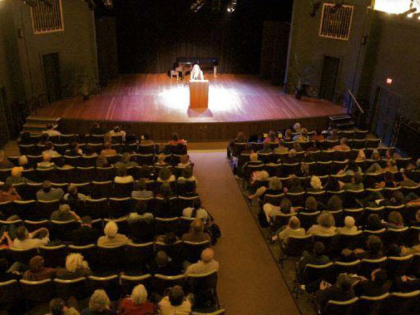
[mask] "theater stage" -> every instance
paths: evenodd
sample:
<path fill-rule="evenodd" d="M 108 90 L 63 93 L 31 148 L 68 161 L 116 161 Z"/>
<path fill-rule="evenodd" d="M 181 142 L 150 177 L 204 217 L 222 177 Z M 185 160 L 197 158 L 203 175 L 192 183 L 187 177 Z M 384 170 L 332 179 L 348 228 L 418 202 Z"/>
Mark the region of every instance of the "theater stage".
<path fill-rule="evenodd" d="M 327 125 L 328 116 L 345 113 L 345 108 L 323 100 L 311 99 L 296 100 L 293 96 L 282 93 L 279 86 L 273 86 L 267 81 L 261 80 L 257 76 L 221 74 L 216 78 L 211 75 L 205 76 L 210 82 L 208 110 L 189 110 L 189 96 L 188 83 L 171 79 L 166 74 L 138 74 L 136 75 L 125 75 L 113 81 L 97 95 L 93 96 L 89 101 L 82 101 L 80 97 L 59 101 L 46 106 L 38 111 L 37 115 L 45 117 L 61 117 L 60 127 L 65 131 L 78 130 L 80 134 L 89 130 L 92 121 L 100 121 L 109 129 L 118 122 L 127 132 L 139 134 L 148 131 L 154 139 L 161 140 L 168 139 L 171 132 L 178 131 L 182 136 L 191 141 L 222 140 L 231 139 L 239 130 L 248 133 L 284 128 L 298 121 L 311 128 Z"/>

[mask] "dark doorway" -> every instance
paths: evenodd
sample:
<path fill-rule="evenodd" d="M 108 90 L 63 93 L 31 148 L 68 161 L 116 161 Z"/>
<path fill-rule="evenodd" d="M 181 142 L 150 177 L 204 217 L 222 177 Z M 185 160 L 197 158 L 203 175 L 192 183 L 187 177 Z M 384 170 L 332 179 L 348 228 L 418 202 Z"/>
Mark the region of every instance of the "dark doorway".
<path fill-rule="evenodd" d="M 372 131 L 380 138 L 385 145 L 389 146 L 391 141 L 394 124 L 395 120 L 398 110 L 400 102 L 400 96 L 394 93 L 380 87 L 378 86 L 376 96 L 374 114 L 374 122 L 372 127 Z"/>
<path fill-rule="evenodd" d="M 335 101 L 336 93 L 336 85 L 339 72 L 340 63 L 340 59 L 335 57 L 325 56 L 323 64 L 319 96 L 320 98 L 332 101 Z"/>
<path fill-rule="evenodd" d="M 1 88 L 0 89 L 0 147 L 2 147 L 8 141 L 10 137 L 9 128 L 7 121 L 9 121 L 6 116 L 6 106 L 7 102 L 6 95 L 6 91 L 4 87 L 3 87 Z"/>
<path fill-rule="evenodd" d="M 46 86 L 46 91 L 48 96 L 49 102 L 53 102 L 62 99 L 61 87 L 60 76 L 60 62 L 58 53 L 51 53 L 49 54 L 42 55 L 42 61 L 43 65 L 45 82 Z"/>

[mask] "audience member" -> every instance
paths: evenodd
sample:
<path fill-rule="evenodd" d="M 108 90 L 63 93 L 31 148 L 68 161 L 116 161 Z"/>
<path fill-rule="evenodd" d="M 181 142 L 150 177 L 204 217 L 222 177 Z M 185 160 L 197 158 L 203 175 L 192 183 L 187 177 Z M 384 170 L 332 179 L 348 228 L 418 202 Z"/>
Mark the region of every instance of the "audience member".
<path fill-rule="evenodd" d="M 5 202 L 17 200 L 21 200 L 21 198 L 20 196 L 14 187 L 9 184 L 6 183 L 1 186 L 0 197 L 0 202 Z"/>
<path fill-rule="evenodd" d="M 164 182 L 162 183 L 169 182 L 173 182 L 175 181 L 175 177 L 172 173 L 169 168 L 165 167 L 163 167 L 160 171 L 157 180 L 159 182 Z"/>
<path fill-rule="evenodd" d="M 58 152 L 54 150 L 54 144 L 51 142 L 47 142 L 45 145 L 45 150 L 41 153 L 45 154 L 49 154 L 52 158 L 56 157 L 60 157 L 61 156 Z"/>
<path fill-rule="evenodd" d="M 133 176 L 129 175 L 127 175 L 127 169 L 125 166 L 121 166 L 116 169 L 116 178 L 115 176 L 114 181 L 115 183 L 124 184 L 133 183 L 134 181 L 134 180 Z"/>
<path fill-rule="evenodd" d="M 72 241 L 73 244 L 77 246 L 85 246 L 91 244 L 95 244 L 97 241 L 99 237 L 99 233 L 96 229 L 92 228 L 92 218 L 89 216 L 83 216 L 80 221 L 80 227 L 72 231 L 71 237 Z"/>
<path fill-rule="evenodd" d="M 92 128 L 90 130 L 90 134 L 93 135 L 98 136 L 107 134 L 106 133 L 106 131 L 102 128 L 98 122 L 94 122 L 92 125 Z"/>
<path fill-rule="evenodd" d="M 318 225 L 314 225 L 306 232 L 309 234 L 317 235 L 322 236 L 331 236 L 336 234 L 335 220 L 333 215 L 327 211 L 323 211 L 318 217 L 317 221 Z"/>
<path fill-rule="evenodd" d="M 109 131 L 109 136 L 110 134 L 111 138 L 116 137 L 121 137 L 123 142 L 125 142 L 126 138 L 126 132 L 122 130 L 121 129 L 119 126 L 116 126 L 112 129 L 114 130 Z"/>
<path fill-rule="evenodd" d="M 22 167 L 13 167 L 11 171 L 11 176 L 7 177 L 6 182 L 6 184 L 11 185 L 26 184 L 32 181 L 30 181 L 30 180 L 23 176 L 22 177 L 23 169 Z"/>
<path fill-rule="evenodd" d="M 346 274 L 340 274 L 337 279 L 336 285 L 329 286 L 323 282 L 320 285 L 320 290 L 316 294 L 316 301 L 320 310 L 322 315 L 328 302 L 329 301 L 333 300 L 336 301 L 346 301 L 351 299 L 355 297 L 355 294 L 352 287 L 352 281 L 350 276 Z"/>
<path fill-rule="evenodd" d="M 52 183 L 47 180 L 43 182 L 42 189 L 40 190 L 36 193 L 37 199 L 39 201 L 46 201 L 61 200 L 64 194 L 63 190 L 60 188 L 52 188 Z"/>
<path fill-rule="evenodd" d="M 194 200 L 193 207 L 188 207 L 184 209 L 182 213 L 183 217 L 192 218 L 197 218 L 202 220 L 205 225 L 209 219 L 209 215 L 208 213 L 202 206 L 200 199 Z"/>
<path fill-rule="evenodd" d="M 209 234 L 205 233 L 204 230 L 204 224 L 202 220 L 197 218 L 192 221 L 192 222 L 190 226 L 190 232 L 186 233 L 182 236 L 182 241 L 197 242 L 210 241 L 210 237 Z"/>
<path fill-rule="evenodd" d="M 350 216 L 346 216 L 344 220 L 344 227 L 339 227 L 337 228 L 337 232 L 338 234 L 347 235 L 353 235 L 357 233 L 358 231 L 357 227 L 355 224 L 355 220 L 354 218 Z"/>
<path fill-rule="evenodd" d="M 112 145 L 111 141 L 106 141 L 104 144 L 104 148 L 105 149 L 101 150 L 100 156 L 106 156 L 104 157 L 113 156 L 117 154 L 117 151 L 114 149 L 112 149 Z"/>
<path fill-rule="evenodd" d="M 57 272 L 57 278 L 61 279 L 66 280 L 76 279 L 82 277 L 86 277 L 92 275 L 92 271 L 90 269 L 87 261 L 85 261 L 83 256 L 79 253 L 72 253 L 66 256 L 65 268 L 60 268 Z"/>
<path fill-rule="evenodd" d="M 47 279 L 53 278 L 56 274 L 57 270 L 53 268 L 49 268 L 45 267 L 44 262 L 45 264 L 44 258 L 41 256 L 37 255 L 37 256 L 32 257 L 29 262 L 29 269 L 23 273 L 23 279 L 31 281 L 41 281 Z"/>
<path fill-rule="evenodd" d="M 128 223 L 132 223 L 138 221 L 147 221 L 149 222 L 153 220 L 154 216 L 151 212 L 148 211 L 146 203 L 140 201 L 136 204 L 135 211 L 136 212 L 131 212 L 128 217 L 127 219 Z"/>
<path fill-rule="evenodd" d="M 69 149 L 65 151 L 65 156 L 75 157 L 82 156 L 83 152 L 78 143 L 74 141 L 72 142 L 71 143 Z"/>
<path fill-rule="evenodd" d="M 47 130 L 45 130 L 41 133 L 48 135 L 48 137 L 56 137 L 61 135 L 61 132 L 60 132 L 56 130 L 55 131 L 55 126 L 52 124 L 48 124 L 47 126 Z"/>
<path fill-rule="evenodd" d="M 295 216 L 294 216 L 289 219 L 289 222 L 287 226 L 278 234 L 278 237 L 283 243 L 287 244 L 288 242 L 289 237 L 295 237 L 304 236 L 306 235 L 305 230 L 304 228 L 301 228 L 301 224 L 299 219 Z"/>
<path fill-rule="evenodd" d="M 111 166 L 108 161 L 106 153 L 101 152 L 101 153 L 98 157 L 96 162 L 96 166 L 102 168 L 109 167 Z M 113 154 L 108 155 L 109 156 Z"/>
<path fill-rule="evenodd" d="M 277 146 L 273 151 L 274 154 L 287 154 L 289 152 L 289 148 L 285 146 L 285 141 L 282 139 L 280 139 L 279 142 L 278 148 Z"/>
<path fill-rule="evenodd" d="M 23 168 L 23 170 L 28 170 L 33 169 L 31 165 L 29 163 L 28 157 L 25 155 L 21 155 L 20 157 L 19 155 L 18 164 L 19 164 L 18 166 Z"/>
<path fill-rule="evenodd" d="M 49 242 L 49 231 L 45 228 L 41 228 L 31 233 L 30 234 L 25 226 L 19 226 L 16 230 L 16 238 L 13 243 L 13 247 L 17 249 L 27 250 L 35 248 L 38 248 L 43 245 L 47 245 Z M 38 236 L 41 238 L 34 238 Z"/>
<path fill-rule="evenodd" d="M 67 204 L 64 204 L 60 205 L 59 209 L 55 211 L 51 214 L 50 220 L 55 221 L 64 222 L 73 220 L 78 221 L 80 221 L 80 217 L 73 211 L 71 211 L 70 206 Z"/>
<path fill-rule="evenodd" d="M 157 314 L 157 306 L 147 300 L 148 296 L 148 293 L 144 285 L 140 284 L 135 286 L 132 291 L 131 296 L 122 299 L 118 308 L 118 314 L 125 315 L 138 315 Z"/>
<path fill-rule="evenodd" d="M 179 164 L 178 162 L 178 167 L 181 168 L 185 168 L 191 166 L 191 164 L 190 160 L 189 155 L 185 154 L 183 155 L 181 155 L 180 160 Z"/>
<path fill-rule="evenodd" d="M 187 145 L 187 142 L 181 138 L 179 137 L 178 133 L 174 132 L 173 134 L 172 132 L 172 138 L 169 142 L 169 145 L 173 145 L 175 146 L 179 144 L 186 145 Z"/>
<path fill-rule="evenodd" d="M 154 194 L 153 191 L 149 190 L 147 190 L 146 180 L 142 179 L 141 179 L 136 182 L 135 187 L 131 195 L 134 198 L 145 198 L 145 199 L 149 198 L 153 198 Z"/>
<path fill-rule="evenodd" d="M 118 225 L 113 221 L 109 221 L 106 225 L 104 229 L 104 233 L 105 235 L 100 237 L 98 240 L 97 245 L 100 246 L 113 246 L 126 245 L 129 241 L 129 239 L 125 236 L 126 235 L 118 234 Z"/>
<path fill-rule="evenodd" d="M 169 289 L 168 295 L 162 298 L 158 305 L 161 313 L 161 315 L 175 315 L 173 314 L 182 315 L 190 315 L 192 308 L 191 302 L 185 297 L 184 292 L 181 286 L 177 285 Z"/>
<path fill-rule="evenodd" d="M 114 167 L 118 168 L 124 166 L 127 168 L 132 167 L 138 166 L 138 163 L 134 161 L 131 161 L 131 154 L 127 152 L 124 152 L 122 156 L 120 161 L 116 163 L 115 163 Z"/>
<path fill-rule="evenodd" d="M 186 270 L 185 275 L 188 276 L 192 274 L 202 274 L 209 273 L 213 271 L 218 271 L 219 269 L 219 263 L 215 260 L 214 259 L 214 250 L 211 248 L 207 248 L 202 251 L 201 256 L 201 260 L 196 263 L 190 265 Z"/>
<path fill-rule="evenodd" d="M 354 285 L 354 290 L 357 296 L 362 296 L 375 297 L 380 296 L 388 292 L 389 288 L 387 271 L 383 269 L 375 269 L 371 274 L 371 280 L 366 279 L 362 279 L 361 281 Z"/>
<path fill-rule="evenodd" d="M 50 301 L 49 305 L 50 313 L 46 314 L 48 315 L 80 315 L 80 313 L 73 307 L 67 307 L 65 304 L 64 300 L 61 298 L 55 298 Z"/>
<path fill-rule="evenodd" d="M 111 304 L 111 302 L 105 290 L 101 289 L 96 289 L 92 295 L 89 300 L 89 306 L 87 309 L 83 310 L 81 314 L 84 315 L 116 315 L 117 313 L 110 308 Z"/>

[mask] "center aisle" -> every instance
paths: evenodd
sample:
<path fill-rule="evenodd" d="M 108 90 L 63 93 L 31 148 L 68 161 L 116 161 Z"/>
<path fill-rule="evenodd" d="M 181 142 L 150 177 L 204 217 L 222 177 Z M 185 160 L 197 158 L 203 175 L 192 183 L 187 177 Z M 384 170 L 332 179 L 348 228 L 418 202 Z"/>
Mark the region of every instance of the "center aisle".
<path fill-rule="evenodd" d="M 279 270 L 269 251 L 240 191 L 228 164 L 225 152 L 212 152 L 200 153 L 190 153 L 191 160 L 195 163 L 194 172 L 198 182 L 198 191 L 203 202 L 203 206 L 214 216 L 222 231 L 222 236 L 215 247 L 215 257 L 220 263 L 220 270 L 218 286 L 219 301 L 229 314 L 236 315 L 269 315 L 284 314 L 291 315 L 300 313 L 288 290 Z"/>

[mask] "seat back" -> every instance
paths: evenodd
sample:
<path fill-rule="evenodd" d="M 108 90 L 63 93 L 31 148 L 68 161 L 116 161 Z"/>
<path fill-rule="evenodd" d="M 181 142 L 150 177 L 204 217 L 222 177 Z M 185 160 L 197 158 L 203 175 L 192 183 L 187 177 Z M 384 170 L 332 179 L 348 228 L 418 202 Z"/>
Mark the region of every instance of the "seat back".
<path fill-rule="evenodd" d="M 25 265 L 28 265 L 30 259 L 38 254 L 38 252 L 36 248 L 27 250 L 19 249 L 13 247 L 9 247 L 9 252 L 13 260 L 21 263 Z"/>
<path fill-rule="evenodd" d="M 137 271 L 144 271 L 147 264 L 148 264 L 153 260 L 154 254 L 154 242 L 147 242 L 149 243 L 133 244 L 128 244 L 125 249 L 125 258 L 126 268 L 133 269 Z"/>
<path fill-rule="evenodd" d="M 49 302 L 54 295 L 54 288 L 53 283 L 51 279 L 47 279 L 39 281 L 30 281 L 22 279 L 20 281 L 20 285 L 22 292 L 26 299 L 35 302 Z"/>
<path fill-rule="evenodd" d="M 315 281 L 322 280 L 329 280 L 331 277 L 332 272 L 333 268 L 333 264 L 334 263 L 330 262 L 322 265 L 306 264 L 303 275 L 303 283 L 306 284 L 314 283 Z"/>
<path fill-rule="evenodd" d="M 200 260 L 201 254 L 203 250 L 211 246 L 209 241 L 199 242 L 192 242 L 184 241 L 185 258 L 188 262 L 195 263 Z"/>
<path fill-rule="evenodd" d="M 153 279 L 153 283 L 155 290 L 155 292 L 161 296 L 165 295 L 167 289 L 170 288 L 174 287 L 175 285 L 179 285 L 184 288 L 186 277 L 182 274 L 183 275 L 169 276 L 163 276 L 165 275 L 156 274 Z"/>
<path fill-rule="evenodd" d="M 366 277 L 370 277 L 371 274 L 374 270 L 385 267 L 387 263 L 387 257 L 381 257 L 383 258 L 375 259 L 362 259 L 361 264 L 360 271 L 362 275 Z"/>
<path fill-rule="evenodd" d="M 98 267 L 103 271 L 112 271 L 114 272 L 120 270 L 123 266 L 121 263 L 121 257 L 124 257 L 124 252 L 125 246 L 117 246 L 109 247 L 101 246 L 97 246 L 97 263 Z"/>
<path fill-rule="evenodd" d="M 394 292 L 390 294 L 388 301 L 386 304 L 386 309 L 389 314 L 414 314 L 410 312 L 418 305 L 418 300 L 420 296 L 420 290 L 409 292 Z"/>
<path fill-rule="evenodd" d="M 78 300 L 82 300 L 90 296 L 90 291 L 87 285 L 87 280 L 84 276 L 79 278 L 70 280 L 65 280 L 56 278 L 53 280 L 55 288 L 56 295 L 60 297 L 65 300 L 67 300 L 71 297 L 75 297 Z"/>
<path fill-rule="evenodd" d="M 385 293 L 384 295 L 372 297 L 368 296 L 362 296 L 359 298 L 358 307 L 357 311 L 361 314 L 374 315 L 379 313 L 383 304 L 385 303 L 389 296 L 389 293 Z"/>
<path fill-rule="evenodd" d="M 121 296 L 120 288 L 119 283 L 119 279 L 118 275 L 114 274 L 109 276 L 104 277 L 94 276 L 89 276 L 88 279 L 89 286 L 92 290 L 93 291 L 99 289 L 105 290 L 107 294 L 111 301 L 117 301 Z"/>
<path fill-rule="evenodd" d="M 350 315 L 354 314 L 354 310 L 357 306 L 358 298 L 356 297 L 352 299 L 347 301 L 339 301 L 329 300 L 327 304 L 324 311 L 321 313 L 324 315 Z"/>
<path fill-rule="evenodd" d="M 194 304 L 197 309 L 201 309 L 219 306 L 217 292 L 217 284 L 218 276 L 217 271 L 213 271 L 205 274 L 194 274 L 188 275 L 187 280 L 188 293 L 194 294 L 195 298 L 195 304 Z"/>
<path fill-rule="evenodd" d="M 16 302 L 20 301 L 22 297 L 21 290 L 17 280 L 8 280 L 10 281 L 0 282 L 0 305 L 14 304 Z"/>
<path fill-rule="evenodd" d="M 40 253 L 43 258 L 44 258 L 45 262 L 45 266 L 54 268 L 59 267 L 64 267 L 65 265 L 65 261 L 66 257 L 67 249 L 65 245 L 61 244 L 62 245 L 52 246 L 41 246 L 40 249 Z"/>

